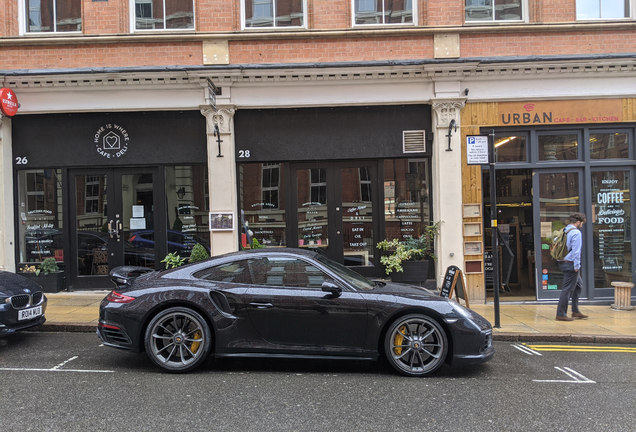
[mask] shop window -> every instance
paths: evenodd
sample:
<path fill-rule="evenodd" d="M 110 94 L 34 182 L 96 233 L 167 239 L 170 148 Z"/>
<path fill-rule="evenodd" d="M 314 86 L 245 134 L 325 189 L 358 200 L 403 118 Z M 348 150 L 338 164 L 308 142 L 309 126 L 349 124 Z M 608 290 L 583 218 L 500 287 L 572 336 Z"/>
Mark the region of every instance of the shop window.
<path fill-rule="evenodd" d="M 521 21 L 524 19 L 523 11 L 524 7 L 524 0 L 466 0 L 465 7 L 465 18 L 466 22 Z"/>
<path fill-rule="evenodd" d="M 630 17 L 630 0 L 576 0 L 576 12 L 577 20 L 610 19 L 621 19 Z"/>
<path fill-rule="evenodd" d="M 59 261 L 63 261 L 62 231 L 63 227 L 61 170 L 48 169 L 40 170 L 18 171 L 19 225 L 17 230 L 18 236 L 19 262 L 40 262 L 47 258 L 52 257 Z"/>
<path fill-rule="evenodd" d="M 188 29 L 194 29 L 194 2 L 191 0 L 135 0 L 134 5 L 134 30 L 165 30 Z"/>
<path fill-rule="evenodd" d="M 84 214 L 99 213 L 100 209 L 100 200 L 102 188 L 100 184 L 101 176 L 85 176 L 85 183 L 84 187 L 85 191 L 84 200 Z"/>
<path fill-rule="evenodd" d="M 497 136 L 494 141 L 495 155 L 496 162 L 526 162 L 526 136 Z"/>
<path fill-rule="evenodd" d="M 243 0 L 244 24 L 244 28 L 273 28 L 304 27 L 306 22 L 306 9 L 305 0 L 289 0 L 285 1 L 279 0 Z"/>
<path fill-rule="evenodd" d="M 371 202 L 371 182 L 370 175 L 368 167 L 359 168 L 359 172 L 360 196 L 362 202 Z"/>
<path fill-rule="evenodd" d="M 384 161 L 384 205 L 386 238 L 390 239 L 399 238 L 402 242 L 414 237 L 418 237 L 424 233 L 424 228 L 430 224 L 430 211 L 429 188 L 430 183 L 429 164 L 427 159 L 394 159 Z"/>
<path fill-rule="evenodd" d="M 596 133 L 590 135 L 589 141 L 590 145 L 590 155 L 591 159 L 627 159 L 629 156 L 629 135 L 626 133 Z"/>
<path fill-rule="evenodd" d="M 353 0 L 354 20 L 354 25 L 378 25 L 401 24 L 413 24 L 416 14 L 414 11 L 414 2 L 410 0 Z"/>
<path fill-rule="evenodd" d="M 81 7 L 81 0 L 25 0 L 26 32 L 78 32 L 82 30 Z"/>
<path fill-rule="evenodd" d="M 578 147 L 578 137 L 575 133 L 569 135 L 543 135 L 538 137 L 539 145 L 539 161 L 545 161 L 579 160 Z"/>
<path fill-rule="evenodd" d="M 326 174 L 326 169 L 318 168 L 310 170 L 310 199 L 312 203 L 326 204 L 326 193 L 327 189 Z"/>
<path fill-rule="evenodd" d="M 284 163 L 254 163 L 252 164 L 240 164 L 239 169 L 239 190 L 241 206 L 241 246 L 246 248 L 251 245 L 253 239 L 257 239 L 260 244 L 267 247 L 280 246 L 286 246 L 286 227 L 285 200 L 280 198 L 285 196 Z"/>
<path fill-rule="evenodd" d="M 186 166 L 173 166 L 165 167 L 166 211 L 168 246 L 168 253 L 176 252 L 182 257 L 189 257 L 193 248 L 198 242 L 210 253 L 209 214 L 205 187 L 207 166 Z M 141 231 L 137 234 L 145 235 Z"/>

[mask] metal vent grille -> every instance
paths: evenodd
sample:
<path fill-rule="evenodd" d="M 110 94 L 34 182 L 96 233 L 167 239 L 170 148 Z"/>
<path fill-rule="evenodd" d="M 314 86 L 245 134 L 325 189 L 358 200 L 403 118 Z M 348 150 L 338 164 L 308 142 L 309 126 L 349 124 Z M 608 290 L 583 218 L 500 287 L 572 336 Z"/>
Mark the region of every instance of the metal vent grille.
<path fill-rule="evenodd" d="M 424 130 L 415 130 L 413 131 L 403 131 L 403 153 L 420 153 L 426 151 L 425 132 Z"/>

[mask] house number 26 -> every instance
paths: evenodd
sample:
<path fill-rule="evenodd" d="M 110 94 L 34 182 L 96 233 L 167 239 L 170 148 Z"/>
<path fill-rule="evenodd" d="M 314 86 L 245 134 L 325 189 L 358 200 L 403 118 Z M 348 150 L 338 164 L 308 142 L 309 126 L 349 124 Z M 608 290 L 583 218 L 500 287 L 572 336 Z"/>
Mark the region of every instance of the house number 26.
<path fill-rule="evenodd" d="M 238 151 L 239 155 L 239 158 L 249 158 L 250 156 L 250 150 L 240 150 Z"/>
<path fill-rule="evenodd" d="M 27 157 L 16 157 L 16 164 L 19 165 L 25 165 L 29 162 L 28 161 Z"/>

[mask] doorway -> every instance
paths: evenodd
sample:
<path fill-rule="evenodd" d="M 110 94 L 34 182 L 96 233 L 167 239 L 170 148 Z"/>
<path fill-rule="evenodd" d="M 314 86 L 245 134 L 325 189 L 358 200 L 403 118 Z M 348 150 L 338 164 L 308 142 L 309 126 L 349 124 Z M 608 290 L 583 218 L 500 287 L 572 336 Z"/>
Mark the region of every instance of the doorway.
<path fill-rule="evenodd" d="M 154 269 L 162 265 L 154 258 L 164 256 L 166 243 L 165 230 L 154 230 L 155 226 L 161 226 L 156 219 L 162 212 L 156 210 L 161 207 L 163 188 L 156 168 L 131 168 L 127 169 L 70 170 L 68 183 L 70 202 L 69 223 L 69 270 L 70 286 L 74 289 L 91 289 L 109 286 L 109 272 L 115 267 L 123 265 L 140 266 Z M 129 239 L 143 234 L 148 242 L 133 242 Z"/>
<path fill-rule="evenodd" d="M 377 187 L 377 161 L 349 161 L 347 162 L 320 162 L 291 164 L 291 222 L 289 228 L 291 235 L 289 243 L 292 247 L 312 249 L 348 266 L 364 275 L 373 276 L 379 267 L 379 255 L 375 252 L 374 243 L 379 240 L 373 236 L 379 232 L 379 202 Z"/>

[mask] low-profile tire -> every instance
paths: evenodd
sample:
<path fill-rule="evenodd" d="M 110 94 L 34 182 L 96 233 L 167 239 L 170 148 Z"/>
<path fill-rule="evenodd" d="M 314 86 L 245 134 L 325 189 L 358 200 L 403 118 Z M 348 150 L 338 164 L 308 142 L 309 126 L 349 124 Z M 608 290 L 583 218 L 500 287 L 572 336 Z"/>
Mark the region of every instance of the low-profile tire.
<path fill-rule="evenodd" d="M 391 324 L 386 334 L 384 345 L 386 357 L 391 366 L 400 373 L 407 376 L 424 376 L 432 374 L 444 363 L 448 349 L 447 337 L 443 329 L 436 320 L 421 314 L 411 314 L 399 318 Z"/>
<path fill-rule="evenodd" d="M 160 312 L 152 319 L 147 328 L 145 335 L 145 345 L 146 353 L 153 362 L 167 371 L 179 373 L 190 371 L 199 366 L 208 357 L 211 347 L 211 332 L 209 326 L 203 317 L 194 310 L 184 307 L 173 307 Z"/>

